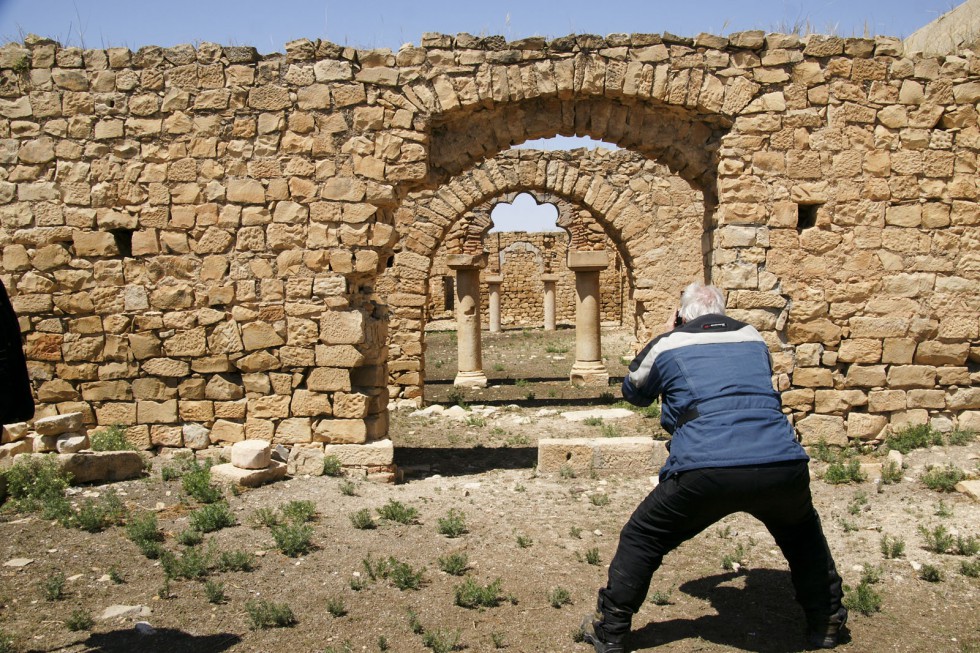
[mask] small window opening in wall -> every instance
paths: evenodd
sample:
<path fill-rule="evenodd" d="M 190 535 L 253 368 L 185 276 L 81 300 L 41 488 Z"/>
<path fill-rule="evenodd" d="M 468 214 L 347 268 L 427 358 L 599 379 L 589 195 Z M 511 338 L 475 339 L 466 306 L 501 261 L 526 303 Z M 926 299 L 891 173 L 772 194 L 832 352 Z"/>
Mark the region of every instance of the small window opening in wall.
<path fill-rule="evenodd" d="M 450 276 L 443 276 L 444 310 L 449 311 L 454 310 L 454 300 L 455 296 L 454 285 L 454 277 Z"/>
<path fill-rule="evenodd" d="M 388 256 L 386 260 L 386 268 L 389 268 L 387 269 L 393 268 L 394 260 L 394 256 Z"/>
<path fill-rule="evenodd" d="M 126 229 L 114 229 L 109 232 L 113 236 L 121 257 L 127 258 L 132 256 L 132 243 L 134 230 Z"/>
<path fill-rule="evenodd" d="M 797 232 L 801 233 L 806 229 L 816 226 L 817 218 L 817 214 L 820 204 L 798 204 Z"/>

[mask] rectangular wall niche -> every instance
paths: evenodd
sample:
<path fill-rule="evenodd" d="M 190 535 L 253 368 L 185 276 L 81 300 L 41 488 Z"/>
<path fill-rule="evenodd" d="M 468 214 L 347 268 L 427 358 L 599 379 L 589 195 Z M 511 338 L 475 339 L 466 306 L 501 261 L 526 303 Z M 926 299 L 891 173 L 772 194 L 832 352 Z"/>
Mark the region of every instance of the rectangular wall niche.
<path fill-rule="evenodd" d="M 805 230 L 816 226 L 818 209 L 823 205 L 815 202 L 810 204 L 798 204 L 797 220 L 797 224 L 796 228 L 799 234 Z"/>

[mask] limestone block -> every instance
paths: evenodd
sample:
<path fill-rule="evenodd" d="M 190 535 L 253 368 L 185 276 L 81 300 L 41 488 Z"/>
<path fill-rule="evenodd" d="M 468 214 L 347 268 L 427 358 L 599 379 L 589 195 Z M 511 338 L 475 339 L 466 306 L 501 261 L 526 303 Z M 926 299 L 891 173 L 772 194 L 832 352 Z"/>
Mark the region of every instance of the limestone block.
<path fill-rule="evenodd" d="M 805 387 L 833 387 L 833 379 L 831 370 L 824 368 L 796 368 L 792 375 L 793 385 Z"/>
<path fill-rule="evenodd" d="M 319 367 L 310 372 L 307 382 L 307 388 L 312 391 L 321 392 L 348 391 L 351 390 L 351 370 L 335 368 Z"/>
<path fill-rule="evenodd" d="M 954 411 L 973 410 L 980 409 L 980 387 L 974 388 L 962 388 L 950 393 L 947 397 L 947 408 Z"/>
<path fill-rule="evenodd" d="M 149 445 L 156 447 L 179 447 L 183 446 L 183 431 L 181 426 L 161 425 L 152 425 L 149 429 Z"/>
<path fill-rule="evenodd" d="M 362 444 L 327 444 L 324 448 L 324 456 L 336 456 L 345 467 L 360 466 L 376 467 L 394 465 L 394 449 L 392 441 L 388 439 Z"/>
<path fill-rule="evenodd" d="M 242 337 L 242 341 L 246 350 L 250 351 L 281 346 L 285 343 L 284 339 L 278 334 L 273 326 L 265 322 L 252 322 L 242 326 L 241 331 Z"/>
<path fill-rule="evenodd" d="M 161 402 L 151 401 L 137 401 L 137 421 L 142 424 L 155 424 L 176 423 L 178 419 L 177 400 L 170 400 Z"/>
<path fill-rule="evenodd" d="M 231 448 L 231 464 L 240 469 L 263 469 L 269 466 L 271 461 L 271 447 L 269 442 L 262 440 L 243 440 L 233 444 Z"/>
<path fill-rule="evenodd" d="M 56 454 L 55 458 L 60 470 L 71 475 L 71 482 L 76 485 L 88 483 L 121 481 L 141 477 L 144 471 L 144 460 L 140 453 L 133 451 L 113 451 L 111 452 L 91 452 Z M 24 454 L 30 456 L 46 455 L 44 454 Z"/>
<path fill-rule="evenodd" d="M 847 418 L 847 437 L 852 440 L 855 439 L 864 441 L 877 439 L 883 436 L 888 423 L 888 418 L 883 415 L 874 415 L 851 412 Z"/>
<path fill-rule="evenodd" d="M 263 204 L 266 200 L 264 188 L 260 182 L 254 179 L 230 179 L 227 183 L 227 187 L 226 196 L 228 201 L 246 204 Z"/>
<path fill-rule="evenodd" d="M 297 417 L 282 420 L 277 427 L 273 440 L 275 443 L 288 444 L 307 443 L 313 441 L 312 419 L 304 417 Z"/>
<path fill-rule="evenodd" d="M 867 397 L 863 391 L 859 390 L 816 390 L 814 397 L 815 401 L 814 405 L 814 409 L 817 413 L 828 414 L 841 414 L 849 410 L 855 406 L 862 406 L 867 405 L 868 401 Z"/>
<path fill-rule="evenodd" d="M 370 420 L 346 419 L 322 419 L 315 425 L 314 436 L 315 441 L 337 444 L 355 444 L 367 442 L 373 429 L 369 425 Z"/>
<path fill-rule="evenodd" d="M 263 469 L 240 469 L 229 463 L 216 465 L 211 468 L 211 474 L 215 479 L 245 487 L 255 487 L 284 478 L 287 473 L 286 464 L 278 461 L 271 461 L 269 466 Z"/>
<path fill-rule="evenodd" d="M 968 342 L 956 343 L 945 343 L 938 341 L 925 341 L 918 344 L 915 353 L 914 360 L 916 364 L 936 366 L 951 365 L 964 365 L 968 357 L 970 346 Z"/>
<path fill-rule="evenodd" d="M 559 472 L 563 468 L 569 468 L 577 474 L 588 475 L 593 472 L 601 474 L 619 474 L 631 476 L 645 476 L 656 470 L 666 459 L 666 450 L 664 441 L 655 441 L 646 437 L 609 438 L 545 438 L 538 441 L 538 468 L 540 472 L 551 473 Z"/>
<path fill-rule="evenodd" d="M 904 410 L 907 406 L 907 399 L 906 392 L 902 390 L 874 390 L 868 393 L 868 407 L 870 412 L 875 413 L 886 413 L 894 411 Z"/>
<path fill-rule="evenodd" d="M 244 388 L 240 385 L 231 381 L 224 377 L 216 374 L 209 379 L 205 388 L 205 398 L 218 401 L 233 401 L 244 397 Z"/>
<path fill-rule="evenodd" d="M 214 443 L 223 442 L 237 442 L 245 439 L 244 425 L 237 423 L 221 419 L 215 421 L 210 433 L 210 441 Z"/>
<path fill-rule="evenodd" d="M 57 440 L 55 448 L 58 453 L 75 453 L 89 447 L 89 439 L 87 433 L 69 433 L 57 436 Z"/>
<path fill-rule="evenodd" d="M 45 436 L 58 435 L 77 432 L 83 430 L 83 415 L 79 412 L 40 418 L 34 421 L 34 430 L 40 435 Z"/>
<path fill-rule="evenodd" d="M 813 445 L 823 441 L 830 445 L 845 447 L 848 443 L 847 433 L 845 427 L 844 417 L 812 414 L 796 422 L 795 426 L 800 435 L 802 444 L 806 446 Z"/>
<path fill-rule="evenodd" d="M 208 429 L 200 424 L 183 424 L 182 429 L 183 443 L 185 447 L 195 450 L 204 449 L 208 447 L 211 443 Z"/>
<path fill-rule="evenodd" d="M 0 444 L 7 444 L 22 441 L 27 435 L 29 430 L 29 426 L 27 422 L 20 422 L 4 425 L 2 428 L 2 436 L 0 436 Z"/>
<path fill-rule="evenodd" d="M 887 380 L 890 387 L 899 389 L 914 388 L 931 388 L 935 385 L 936 373 L 936 367 L 925 365 L 905 365 L 903 366 L 892 366 L 888 371 Z"/>
<path fill-rule="evenodd" d="M 267 396 L 248 398 L 248 415 L 252 418 L 266 419 L 269 418 L 284 418 L 289 416 L 290 396 L 267 395 Z"/>
<path fill-rule="evenodd" d="M 907 400 L 907 407 L 911 409 L 917 408 L 934 409 L 946 409 L 946 391 L 939 389 L 912 389 L 908 391 Z"/>
<path fill-rule="evenodd" d="M 359 344 L 365 341 L 365 315 L 359 311 L 326 311 L 320 321 L 320 340 L 327 345 Z"/>
<path fill-rule="evenodd" d="M 278 358 L 266 351 L 260 350 L 239 359 L 234 363 L 240 371 L 244 373 L 250 373 L 266 371 L 277 369 L 281 366 Z"/>
<path fill-rule="evenodd" d="M 892 364 L 909 364 L 913 362 L 913 358 L 916 348 L 916 341 L 910 338 L 886 338 L 884 342 L 881 362 Z"/>
<path fill-rule="evenodd" d="M 188 376 L 190 372 L 190 366 L 189 362 L 168 358 L 154 358 L 146 360 L 142 364 L 142 370 L 147 374 L 153 376 L 177 378 L 182 378 Z"/>
<path fill-rule="evenodd" d="M 333 415 L 332 411 L 329 396 L 325 394 L 321 394 L 307 390 L 302 389 L 298 389 L 293 392 L 290 404 L 290 410 L 292 415 L 300 417 L 324 417 Z"/>
<path fill-rule="evenodd" d="M 878 387 L 886 385 L 886 367 L 883 365 L 858 365 L 856 364 L 849 367 L 844 383 L 845 387 Z"/>
<path fill-rule="evenodd" d="M 25 454 L 33 452 L 33 439 L 29 438 L 18 441 L 7 443 L 0 445 L 0 465 L 7 465 L 1 461 L 12 459 L 19 454 Z"/>
<path fill-rule="evenodd" d="M 287 463 L 287 471 L 289 475 L 294 476 L 306 475 L 315 476 L 319 476 L 323 474 L 324 462 L 325 457 L 322 449 L 318 448 L 302 447 L 295 446 L 291 449 Z"/>
<path fill-rule="evenodd" d="M 367 395 L 359 393 L 352 393 L 338 392 L 334 395 L 333 416 L 340 418 L 364 418 L 368 415 L 371 403 L 371 398 Z"/>
<path fill-rule="evenodd" d="M 350 368 L 361 366 L 364 362 L 364 355 L 354 347 L 350 345 L 336 345 L 332 346 L 322 345 L 316 345 L 316 364 L 319 366 L 331 367 Z"/>
<path fill-rule="evenodd" d="M 842 362 L 871 363 L 877 363 L 880 361 L 882 352 L 882 341 L 877 339 L 846 339 L 841 341 L 838 352 L 838 360 Z"/>
<path fill-rule="evenodd" d="M 32 445 L 32 451 L 35 453 L 48 453 L 56 451 L 58 435 L 36 435 L 30 438 Z"/>

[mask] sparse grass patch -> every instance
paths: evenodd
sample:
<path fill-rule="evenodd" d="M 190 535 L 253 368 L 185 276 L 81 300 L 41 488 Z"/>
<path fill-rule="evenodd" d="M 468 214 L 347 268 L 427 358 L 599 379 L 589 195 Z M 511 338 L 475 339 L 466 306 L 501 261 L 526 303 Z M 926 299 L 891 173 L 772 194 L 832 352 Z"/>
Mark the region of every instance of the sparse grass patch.
<path fill-rule="evenodd" d="M 227 598 L 224 589 L 223 583 L 222 583 L 209 580 L 205 582 L 204 587 L 205 595 L 209 603 L 216 604 L 221 604 L 226 602 Z"/>
<path fill-rule="evenodd" d="M 906 454 L 915 449 L 943 444 L 942 434 L 928 424 L 923 425 L 910 425 L 896 432 L 890 434 L 886 437 L 885 444 L 890 448 Z"/>
<path fill-rule="evenodd" d="M 65 592 L 66 577 L 63 572 L 58 572 L 49 576 L 42 581 L 40 585 L 45 600 L 51 602 L 60 600 L 64 598 Z"/>
<path fill-rule="evenodd" d="M 976 559 L 972 560 L 961 562 L 960 569 L 961 574 L 971 578 L 980 578 L 980 559 Z"/>
<path fill-rule="evenodd" d="M 468 557 L 466 553 L 457 553 L 448 554 L 438 558 L 438 564 L 440 569 L 446 573 L 455 576 L 461 576 L 465 574 L 468 568 Z"/>
<path fill-rule="evenodd" d="M 966 430 L 954 430 L 947 435 L 947 441 L 949 445 L 960 446 L 968 444 L 972 442 L 976 439 L 976 434 L 974 431 Z"/>
<path fill-rule="evenodd" d="M 655 604 L 655 605 L 662 606 L 670 605 L 672 603 L 671 598 L 673 589 L 665 591 L 659 590 L 652 593 L 649 600 Z"/>
<path fill-rule="evenodd" d="M 743 561 L 745 554 L 745 548 L 740 542 L 732 553 L 724 555 L 722 561 L 722 569 L 729 571 L 733 571 L 737 569 L 736 564 L 739 568 L 743 565 Z"/>
<path fill-rule="evenodd" d="M 505 445 L 509 447 L 527 446 L 530 444 L 530 440 L 527 435 L 522 434 L 518 434 L 508 437 L 505 441 Z"/>
<path fill-rule="evenodd" d="M 466 608 L 489 607 L 496 607 L 502 602 L 501 589 L 502 580 L 498 579 L 485 586 L 481 585 L 472 578 L 468 578 L 463 584 L 456 586 L 454 592 L 456 605 Z"/>
<path fill-rule="evenodd" d="M 563 354 L 569 352 L 569 346 L 562 344 L 557 344 L 549 343 L 544 350 L 548 353 L 557 354 Z"/>
<path fill-rule="evenodd" d="M 70 483 L 70 475 L 61 471 L 54 457 L 44 457 L 40 459 L 33 457 L 23 461 L 18 461 L 6 471 L 7 489 L 10 499 L 7 506 L 17 512 L 28 513 L 39 513 L 43 519 L 64 519 L 72 510 L 65 496 L 65 491 Z"/>
<path fill-rule="evenodd" d="M 194 460 L 181 479 L 183 491 L 188 495 L 201 503 L 208 504 L 214 504 L 222 499 L 223 493 L 217 486 L 212 483 L 211 474 L 211 461 L 207 460 L 203 465 Z"/>
<path fill-rule="evenodd" d="M 196 530 L 191 528 L 187 528 L 179 533 L 176 538 L 178 543 L 185 546 L 195 546 L 201 544 L 203 541 L 203 534 Z"/>
<path fill-rule="evenodd" d="M 99 499 L 86 498 L 77 510 L 70 514 L 64 521 L 65 525 L 71 526 L 92 533 L 100 532 L 111 526 L 123 524 L 128 512 L 117 492 L 112 488 L 107 488 Z"/>
<path fill-rule="evenodd" d="M 435 653 L 448 653 L 459 649 L 460 635 L 459 631 L 437 630 L 433 631 L 426 631 L 422 636 L 423 645 L 430 649 Z"/>
<path fill-rule="evenodd" d="M 589 565 L 598 566 L 601 562 L 600 556 L 598 548 L 593 547 L 587 550 L 585 554 L 585 560 Z"/>
<path fill-rule="evenodd" d="M 369 510 L 365 508 L 348 515 L 353 527 L 360 530 L 372 529 L 376 528 L 376 525 Z"/>
<path fill-rule="evenodd" d="M 462 511 L 452 507 L 445 518 L 438 518 L 438 532 L 443 535 L 450 538 L 456 538 L 466 533 L 465 515 Z"/>
<path fill-rule="evenodd" d="M 91 629 L 95 623 L 91 613 L 83 608 L 75 608 L 65 621 L 65 626 L 71 631 L 76 632 Z"/>
<path fill-rule="evenodd" d="M 263 599 L 247 601 L 245 608 L 250 620 L 253 629 L 263 629 L 277 627 L 286 627 L 294 625 L 297 621 L 290 607 L 285 603 L 277 603 Z"/>
<path fill-rule="evenodd" d="M 834 462 L 830 464 L 824 474 L 823 479 L 826 483 L 833 484 L 860 483 L 866 480 L 866 475 L 861 471 L 860 462 L 857 458 L 853 458 L 845 462 Z"/>
<path fill-rule="evenodd" d="M 883 485 L 887 485 L 899 483 L 902 479 L 904 474 L 900 465 L 895 460 L 889 460 L 882 464 L 881 475 L 881 481 Z"/>
<path fill-rule="evenodd" d="M 467 403 L 465 399 L 465 393 L 456 386 L 447 393 L 447 400 L 448 402 L 459 406 L 463 408 L 467 408 Z"/>
<path fill-rule="evenodd" d="M 548 594 L 548 601 L 551 606 L 556 609 L 560 609 L 563 605 L 572 604 L 570 592 L 564 588 L 559 586 L 550 590 Z"/>
<path fill-rule="evenodd" d="M 257 527 L 272 527 L 282 523 L 282 518 L 278 511 L 274 509 L 266 507 L 262 507 L 255 510 L 252 514 L 250 520 L 253 525 Z"/>
<path fill-rule="evenodd" d="M 559 477 L 563 479 L 569 479 L 576 478 L 576 474 L 574 469 L 571 465 L 563 464 L 559 469 Z"/>
<path fill-rule="evenodd" d="M 377 509 L 379 516 L 383 519 L 403 524 L 411 524 L 416 522 L 418 517 L 418 511 L 416 508 L 407 506 L 393 499 L 389 499 L 388 503 Z"/>
<path fill-rule="evenodd" d="M 407 563 L 401 562 L 392 556 L 374 562 L 369 556 L 361 561 L 371 581 L 381 577 L 389 581 L 400 590 L 417 590 L 421 588 L 423 581 L 424 569 L 414 569 Z"/>
<path fill-rule="evenodd" d="M 334 455 L 329 455 L 324 457 L 323 468 L 323 474 L 332 477 L 337 477 L 343 475 L 343 465 L 340 459 Z"/>
<path fill-rule="evenodd" d="M 945 579 L 945 575 L 941 569 L 931 564 L 924 564 L 919 571 L 919 578 L 928 582 L 936 583 L 941 582 Z"/>
<path fill-rule="evenodd" d="M 594 493 L 589 496 L 589 500 L 591 504 L 598 507 L 602 507 L 606 506 L 610 504 L 611 500 L 607 494 L 603 493 Z"/>
<path fill-rule="evenodd" d="M 345 496 L 356 496 L 357 485 L 353 481 L 345 479 L 340 482 L 339 488 L 340 492 Z"/>
<path fill-rule="evenodd" d="M 313 528 L 307 524 L 301 523 L 286 523 L 271 528 L 271 533 L 278 549 L 288 557 L 298 557 L 307 553 L 312 550 L 313 546 L 312 542 Z"/>
<path fill-rule="evenodd" d="M 342 597 L 332 597 L 327 600 L 326 605 L 327 610 L 333 617 L 338 618 L 345 616 L 348 612 Z"/>
<path fill-rule="evenodd" d="M 953 548 L 955 543 L 955 539 L 945 526 L 939 525 L 930 530 L 923 526 L 919 526 L 918 530 L 925 540 L 925 548 L 933 552 L 942 554 L 950 552 Z"/>
<path fill-rule="evenodd" d="M 144 556 L 150 559 L 155 559 L 159 557 L 162 551 L 161 543 L 164 539 L 164 534 L 159 528 L 156 513 L 146 511 L 132 516 L 125 529 L 128 538 L 139 547 Z"/>
<path fill-rule="evenodd" d="M 227 503 L 223 501 L 216 503 L 208 504 L 196 510 L 190 514 L 190 523 L 193 528 L 202 533 L 208 533 L 235 525 L 235 519 Z"/>
<path fill-rule="evenodd" d="M 583 424 L 587 426 L 599 426 L 604 423 L 602 417 L 589 417 L 583 420 Z"/>
<path fill-rule="evenodd" d="M 960 535 L 957 535 L 956 542 L 956 550 L 959 555 L 968 556 L 973 556 L 980 553 L 980 540 L 975 536 L 970 536 L 964 537 Z"/>
<path fill-rule="evenodd" d="M 905 540 L 899 537 L 892 537 L 886 534 L 881 536 L 880 547 L 883 556 L 887 559 L 893 559 L 901 557 L 904 553 L 905 549 Z"/>
<path fill-rule="evenodd" d="M 927 466 L 926 471 L 921 478 L 923 484 L 928 488 L 935 491 L 946 492 L 953 492 L 955 489 L 955 485 L 966 478 L 965 472 L 952 464 L 949 464 L 944 467 Z"/>
<path fill-rule="evenodd" d="M 221 551 L 218 563 L 218 569 L 223 572 L 252 572 L 255 568 L 255 556 L 251 553 L 244 550 Z"/>
<path fill-rule="evenodd" d="M 179 556 L 169 551 L 162 552 L 160 556 L 161 565 L 167 579 L 186 579 L 191 580 L 202 579 L 210 575 L 214 552 L 211 548 L 206 549 L 191 547 L 183 550 Z"/>
<path fill-rule="evenodd" d="M 869 616 L 874 613 L 880 611 L 882 603 L 882 597 L 871 585 L 865 582 L 861 582 L 852 590 L 849 586 L 844 586 L 845 594 L 842 604 L 851 611 L 856 611 L 866 616 Z"/>
<path fill-rule="evenodd" d="M 135 450 L 135 447 L 130 443 L 126 437 L 124 428 L 120 425 L 112 425 L 92 433 L 89 435 L 90 444 L 89 448 L 95 451 L 118 451 Z"/>
<path fill-rule="evenodd" d="M 516 542 L 519 548 L 525 549 L 530 548 L 533 544 L 533 539 L 526 535 L 522 534 L 516 534 Z"/>
<path fill-rule="evenodd" d="M 317 511 L 314 502 L 307 500 L 294 500 L 286 504 L 280 508 L 281 514 L 288 520 L 295 523 L 304 523 L 314 519 Z"/>

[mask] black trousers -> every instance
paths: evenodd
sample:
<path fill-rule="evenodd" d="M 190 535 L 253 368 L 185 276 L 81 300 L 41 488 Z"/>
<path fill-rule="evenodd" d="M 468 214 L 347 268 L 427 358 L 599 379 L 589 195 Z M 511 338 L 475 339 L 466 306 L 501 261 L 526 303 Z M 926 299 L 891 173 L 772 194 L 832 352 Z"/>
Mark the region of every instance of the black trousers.
<path fill-rule="evenodd" d="M 646 597 L 652 575 L 660 566 L 664 555 L 725 516 L 737 512 L 747 512 L 763 522 L 788 561 L 797 600 L 802 606 L 810 624 L 822 624 L 841 607 L 842 591 L 841 582 L 811 499 L 808 468 L 805 460 L 767 465 L 701 469 L 678 473 L 659 484 L 638 506 L 621 532 L 618 548 L 610 567 L 607 587 L 600 590 L 598 605 L 604 621 L 597 629 L 607 642 L 621 641 L 630 630 L 631 620 Z"/>

